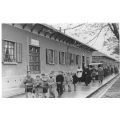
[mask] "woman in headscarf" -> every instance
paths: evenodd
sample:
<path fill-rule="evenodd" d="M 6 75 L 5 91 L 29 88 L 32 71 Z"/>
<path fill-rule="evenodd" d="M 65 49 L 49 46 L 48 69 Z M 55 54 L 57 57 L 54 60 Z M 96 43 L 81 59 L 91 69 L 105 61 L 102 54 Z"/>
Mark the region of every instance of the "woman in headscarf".
<path fill-rule="evenodd" d="M 77 72 L 73 75 L 73 79 L 74 91 L 76 91 L 76 84 L 79 82 L 81 82 L 82 74 L 82 69 L 79 67 L 78 66 Z"/>
<path fill-rule="evenodd" d="M 82 74 L 83 72 L 82 68 L 78 67 L 77 72 L 78 82 L 81 82 Z"/>

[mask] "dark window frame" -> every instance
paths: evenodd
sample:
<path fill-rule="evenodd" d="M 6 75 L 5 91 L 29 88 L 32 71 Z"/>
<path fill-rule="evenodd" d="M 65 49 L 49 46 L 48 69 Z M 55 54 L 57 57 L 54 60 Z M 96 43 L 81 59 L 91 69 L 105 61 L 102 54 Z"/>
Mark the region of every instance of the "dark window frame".
<path fill-rule="evenodd" d="M 52 65 L 57 64 L 56 61 L 56 57 L 55 59 L 56 55 L 55 57 L 55 52 L 57 52 L 56 50 L 50 49 L 46 49 L 46 64 Z M 51 54 L 50 52 L 51 50 Z M 58 53 L 56 53 L 56 54 L 57 54 Z M 52 56 L 51 57 L 51 55 L 52 55 Z M 51 60 L 50 61 L 50 59 L 51 59 Z"/>
<path fill-rule="evenodd" d="M 65 65 L 65 58 L 66 60 L 65 52 L 63 51 L 59 51 L 59 64 L 61 65 Z M 62 56 L 63 53 L 64 56 Z M 62 57 L 62 58 L 61 59 L 61 57 Z"/>
<path fill-rule="evenodd" d="M 3 49 L 2 47 L 3 51 L 3 54 L 2 52 L 3 56 L 3 63 L 6 64 L 12 64 L 13 62 L 13 64 L 17 62 L 16 57 L 16 47 L 15 49 L 16 43 L 15 42 L 7 40 L 2 40 L 3 43 L 2 44 Z"/>
<path fill-rule="evenodd" d="M 31 45 L 29 45 L 29 67 L 31 72 L 35 74 L 36 72 L 36 74 L 40 73 L 40 47 Z"/>
<path fill-rule="evenodd" d="M 79 55 L 76 55 L 76 65 L 79 65 L 79 61 L 80 57 Z"/>

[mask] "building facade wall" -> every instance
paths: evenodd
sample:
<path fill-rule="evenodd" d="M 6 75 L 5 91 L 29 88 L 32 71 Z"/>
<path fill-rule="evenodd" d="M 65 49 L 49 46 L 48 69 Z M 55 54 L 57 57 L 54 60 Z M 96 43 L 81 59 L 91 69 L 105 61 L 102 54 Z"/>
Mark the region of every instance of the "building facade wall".
<path fill-rule="evenodd" d="M 111 66 L 113 67 L 117 65 L 115 61 L 104 56 L 92 56 L 92 62 L 95 63 L 103 63 L 103 65 L 104 67 Z"/>
<path fill-rule="evenodd" d="M 40 52 L 40 73 L 43 73 L 48 74 L 52 71 L 67 71 L 76 72 L 78 65 L 60 65 L 59 62 L 59 51 L 68 52 L 78 55 L 81 57 L 80 66 L 82 66 L 82 56 L 85 56 L 85 64 L 86 62 L 86 57 L 90 57 L 90 63 L 92 59 L 92 52 L 89 52 L 88 50 L 81 48 L 76 48 L 57 41 L 51 40 L 50 39 L 43 36 L 38 36 L 37 34 L 26 31 L 12 26 L 11 25 L 3 24 L 2 27 L 2 40 L 6 40 L 16 42 L 22 43 L 22 63 L 10 64 L 5 64 L 3 61 L 2 66 L 2 83 L 3 88 L 7 88 L 18 87 L 22 84 L 22 82 L 27 72 L 27 71 L 29 64 L 29 46 L 31 43 L 31 39 L 37 40 L 39 42 Z M 57 64 L 53 65 L 46 64 L 46 49 L 52 49 L 57 51 Z M 32 74 L 32 75 L 34 78 L 36 74 Z"/>

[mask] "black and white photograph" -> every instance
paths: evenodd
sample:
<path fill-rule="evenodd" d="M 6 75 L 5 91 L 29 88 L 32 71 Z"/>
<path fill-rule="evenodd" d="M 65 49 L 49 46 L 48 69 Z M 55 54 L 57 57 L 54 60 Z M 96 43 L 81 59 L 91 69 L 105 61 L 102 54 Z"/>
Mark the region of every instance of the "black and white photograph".
<path fill-rule="evenodd" d="M 119 52 L 120 51 L 119 44 L 120 46 L 119 37 L 119 23 L 60 23 L 56 24 L 38 23 L 2 23 L 2 97 L 5 98 L 120 98 L 120 78 L 119 74 L 120 70 L 119 63 L 120 65 Z"/>
<path fill-rule="evenodd" d="M 120 7 L 119 0 L 33 0 L 2 0 L 0 3 L 0 35 L 1 39 L 0 46 L 0 60 L 1 62 L 0 67 L 0 86 L 0 120 L 73 120 L 119 120 L 120 116 L 119 114 L 120 96 L 120 34 L 120 16 L 119 12 Z"/>

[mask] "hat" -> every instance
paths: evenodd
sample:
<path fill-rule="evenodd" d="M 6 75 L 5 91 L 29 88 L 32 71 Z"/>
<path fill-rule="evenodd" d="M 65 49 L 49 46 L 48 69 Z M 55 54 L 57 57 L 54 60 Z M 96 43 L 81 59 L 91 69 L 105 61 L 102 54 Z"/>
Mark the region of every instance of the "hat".
<path fill-rule="evenodd" d="M 38 77 L 40 77 L 40 75 L 35 76 Z"/>
<path fill-rule="evenodd" d="M 46 77 L 42 77 L 42 81 L 47 81 L 48 79 Z"/>
<path fill-rule="evenodd" d="M 42 76 L 41 77 L 43 81 L 48 81 L 49 77 L 49 75 L 45 75 L 45 74 Z"/>
<path fill-rule="evenodd" d="M 27 73 L 32 71 L 28 70 L 27 69 Z"/>
<path fill-rule="evenodd" d="M 83 71 L 81 67 L 80 69 L 77 69 L 77 72 L 82 72 Z"/>
<path fill-rule="evenodd" d="M 41 76 L 45 76 L 44 72 L 43 74 L 42 72 Z"/>

